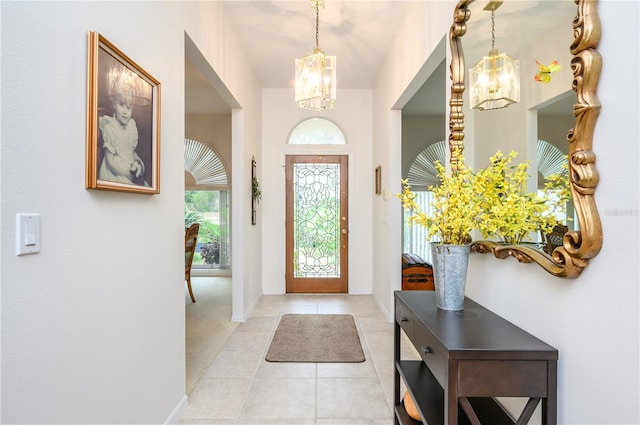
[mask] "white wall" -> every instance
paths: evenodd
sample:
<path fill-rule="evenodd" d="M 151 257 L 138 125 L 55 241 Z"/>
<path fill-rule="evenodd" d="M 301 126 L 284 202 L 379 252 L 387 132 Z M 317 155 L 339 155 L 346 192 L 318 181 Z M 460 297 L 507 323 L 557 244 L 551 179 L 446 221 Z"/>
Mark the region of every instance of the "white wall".
<path fill-rule="evenodd" d="M 446 131 L 446 118 L 444 115 L 438 116 L 428 116 L 404 115 L 402 118 L 402 176 L 406 177 L 413 162 L 420 153 L 428 146 L 432 144 L 446 139 L 445 133 Z"/>
<path fill-rule="evenodd" d="M 594 137 L 594 149 L 597 155 L 597 166 L 601 176 L 596 195 L 604 232 L 604 243 L 601 251 L 577 279 L 569 280 L 553 277 L 534 264 L 520 264 L 513 258 L 498 260 L 488 255 L 472 254 L 466 293 L 472 298 L 559 349 L 559 424 L 636 424 L 640 422 L 638 409 L 639 389 L 639 314 L 638 280 L 639 236 L 638 105 L 637 98 L 639 65 L 637 48 L 638 40 L 639 2 L 601 1 L 598 7 L 603 28 L 599 49 L 604 62 L 598 93 L 602 106 Z M 387 291 L 400 287 L 399 265 L 395 266 L 399 253 L 394 246 L 388 256 L 392 273 L 375 281 L 374 293 L 391 312 L 392 302 Z M 385 70 L 386 75 L 399 74 L 417 67 L 406 57 L 422 57 L 424 52 L 407 43 L 402 52 L 395 52 L 389 62 L 395 70 Z M 397 119 L 395 110 L 384 114 L 375 115 L 374 134 L 393 126 Z M 388 95 L 391 99 L 400 97 L 403 88 L 397 88 L 397 80 L 380 83 L 379 96 L 374 92 L 374 100 Z M 374 155 L 380 155 L 395 148 L 397 141 L 383 134 L 375 139 Z M 374 221 L 374 246 L 386 246 L 389 241 L 385 227 Z M 431 39 L 425 32 L 429 25 L 403 25 L 403 32 L 417 38 Z M 374 203 L 374 209 L 382 206 Z"/>
<path fill-rule="evenodd" d="M 260 172 L 263 197 L 258 207 L 259 214 L 258 225 L 262 230 L 262 246 L 263 260 L 262 265 L 263 289 L 265 294 L 285 294 L 285 161 L 285 154 L 349 154 L 349 294 L 371 294 L 372 239 L 370 231 L 372 224 L 372 211 L 361 206 L 371 205 L 374 189 L 374 168 L 371 157 L 372 135 L 371 90 L 338 90 L 335 109 L 317 112 L 299 108 L 295 104 L 293 91 L 289 89 L 263 89 L 263 121 L 262 125 L 263 161 L 257 165 Z M 287 145 L 289 134 L 301 121 L 312 117 L 321 117 L 331 120 L 342 130 L 347 140 L 347 145 L 315 146 Z"/>
<path fill-rule="evenodd" d="M 2 270 L 2 423 L 162 423 L 176 417 L 185 400 L 184 308 L 185 300 L 182 269 L 184 169 L 183 165 L 185 29 L 187 30 L 245 110 L 242 126 L 250 127 L 243 134 L 253 138 L 259 129 L 259 90 L 231 35 L 222 25 L 221 6 L 215 3 L 169 2 L 1 2 L 2 46 L 2 147 L 1 190 Z M 85 134 L 88 30 L 97 30 L 162 83 L 160 193 L 154 196 L 85 190 Z M 15 257 L 15 213 L 41 213 L 41 253 Z M 240 183 L 248 181 L 251 140 L 236 139 L 233 170 Z M 241 281 L 239 287 L 242 301 L 255 299 L 259 282 L 252 286 Z M 251 247 L 251 252 L 235 257 L 253 259 L 256 235 L 249 234 L 235 247 Z M 244 217 L 243 205 L 235 205 L 234 212 Z M 238 266 L 250 271 L 253 263 Z M 248 309 L 244 303 L 237 310 Z"/>
<path fill-rule="evenodd" d="M 444 58 L 430 59 L 429 56 L 437 47 L 449 30 L 451 16 L 456 0 L 431 2 L 414 2 L 410 4 L 406 17 L 396 37 L 377 78 L 373 96 L 374 113 L 373 126 L 373 164 L 382 164 L 383 190 L 387 196 L 373 198 L 373 256 L 380 261 L 373 261 L 373 294 L 382 310 L 391 318 L 393 313 L 393 291 L 401 289 L 402 218 L 400 205 L 394 194 L 400 192 L 400 181 L 402 177 L 402 123 L 401 110 L 391 108 L 404 106 L 398 104 L 401 99 L 405 102 L 412 96 Z M 415 76 L 422 76 L 421 81 Z"/>
<path fill-rule="evenodd" d="M 213 149 L 223 163 L 228 173 L 232 171 L 231 139 L 232 135 L 231 128 L 231 114 L 187 114 L 185 117 L 185 138 L 189 138 L 200 141 Z"/>

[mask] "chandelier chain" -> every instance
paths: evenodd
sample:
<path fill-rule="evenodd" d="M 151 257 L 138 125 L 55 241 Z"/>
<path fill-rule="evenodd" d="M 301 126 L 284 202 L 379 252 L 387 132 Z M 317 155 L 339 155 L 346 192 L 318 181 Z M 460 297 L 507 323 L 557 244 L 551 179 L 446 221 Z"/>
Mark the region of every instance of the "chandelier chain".
<path fill-rule="evenodd" d="M 325 0 L 309 0 L 312 11 L 315 8 L 315 47 L 312 54 L 295 60 L 295 100 L 299 107 L 316 110 L 330 109 L 334 108 L 336 96 L 336 84 L 335 86 L 336 74 L 336 56 L 328 56 L 319 48 L 319 10 L 324 7 Z"/>
<path fill-rule="evenodd" d="M 494 19 L 495 13 L 495 8 L 492 8 L 491 11 L 491 22 L 492 42 L 492 49 L 495 49 L 495 23 Z"/>
<path fill-rule="evenodd" d="M 319 2 L 317 1 L 315 2 L 316 16 L 316 29 L 315 36 L 316 44 L 316 48 L 319 48 Z"/>

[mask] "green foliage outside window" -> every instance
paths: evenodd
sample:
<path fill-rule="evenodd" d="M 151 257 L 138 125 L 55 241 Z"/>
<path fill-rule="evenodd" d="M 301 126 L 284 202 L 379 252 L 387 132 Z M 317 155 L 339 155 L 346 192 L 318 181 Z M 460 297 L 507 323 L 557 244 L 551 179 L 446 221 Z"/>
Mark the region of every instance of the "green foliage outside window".
<path fill-rule="evenodd" d="M 185 203 L 184 212 L 185 228 L 194 223 L 199 223 L 200 226 L 197 240 L 198 246 L 194 258 L 194 264 L 198 265 L 211 264 L 220 264 L 221 225 L 217 222 L 220 218 L 220 215 L 227 212 L 220 212 L 220 191 L 202 191 L 185 191 Z M 222 241 L 224 244 L 229 242 Z"/>

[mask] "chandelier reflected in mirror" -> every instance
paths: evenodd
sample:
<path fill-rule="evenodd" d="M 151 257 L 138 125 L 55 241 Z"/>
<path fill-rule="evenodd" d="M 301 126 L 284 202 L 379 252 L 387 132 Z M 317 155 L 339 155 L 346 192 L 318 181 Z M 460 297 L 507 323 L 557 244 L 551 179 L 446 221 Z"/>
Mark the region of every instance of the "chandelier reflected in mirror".
<path fill-rule="evenodd" d="M 330 109 L 334 107 L 336 96 L 336 56 L 328 56 L 319 48 L 319 9 L 324 6 L 324 0 L 310 0 L 311 6 L 315 10 L 316 16 L 316 30 L 315 35 L 316 45 L 312 54 L 295 60 L 295 100 L 299 107 L 317 110 Z"/>
<path fill-rule="evenodd" d="M 519 60 L 514 60 L 505 53 L 500 53 L 495 47 L 495 10 L 504 2 L 497 0 L 491 0 L 483 9 L 491 11 L 491 27 L 492 43 L 489 55 L 484 57 L 476 66 L 470 69 L 470 102 L 472 109 L 487 110 L 503 108 L 520 101 L 520 89 Z"/>

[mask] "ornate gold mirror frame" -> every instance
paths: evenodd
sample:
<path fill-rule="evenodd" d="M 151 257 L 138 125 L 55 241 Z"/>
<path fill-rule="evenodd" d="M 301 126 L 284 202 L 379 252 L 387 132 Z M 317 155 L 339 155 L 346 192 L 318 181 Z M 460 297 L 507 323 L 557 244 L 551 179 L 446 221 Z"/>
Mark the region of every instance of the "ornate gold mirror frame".
<path fill-rule="evenodd" d="M 482 253 L 493 252 L 494 256 L 501 259 L 511 256 L 524 263 L 535 262 L 556 277 L 576 278 L 588 264 L 589 260 L 597 255 L 602 245 L 602 228 L 594 197 L 595 189 L 599 180 L 599 174 L 595 164 L 596 156 L 592 149 L 593 134 L 600 107 L 596 92 L 603 60 L 597 50 L 601 35 L 601 26 L 597 10 L 597 0 L 574 0 L 577 5 L 577 15 L 573 21 L 574 40 L 569 48 L 572 55 L 571 66 L 573 73 L 572 89 L 577 93 L 577 103 L 572 107 L 576 119 L 574 127 L 566 134 L 569 145 L 569 170 L 571 190 L 579 225 L 579 230 L 567 232 L 563 238 L 563 245 L 555 249 L 551 255 L 524 245 L 503 245 L 490 241 L 477 241 L 472 244 L 472 250 Z M 463 97 L 465 89 L 465 64 L 462 46 L 462 38 L 466 32 L 466 24 L 470 17 L 469 5 L 475 0 L 461 0 L 454 10 L 454 21 L 449 33 L 449 38 L 452 57 L 450 67 L 452 84 L 451 91 L 449 129 L 449 150 L 464 149 L 464 126 Z M 452 168 L 457 165 L 452 161 Z"/>

